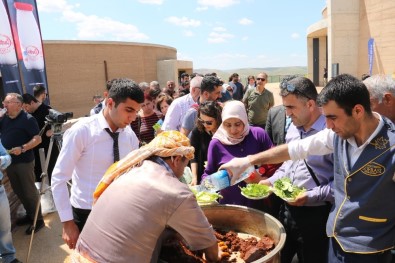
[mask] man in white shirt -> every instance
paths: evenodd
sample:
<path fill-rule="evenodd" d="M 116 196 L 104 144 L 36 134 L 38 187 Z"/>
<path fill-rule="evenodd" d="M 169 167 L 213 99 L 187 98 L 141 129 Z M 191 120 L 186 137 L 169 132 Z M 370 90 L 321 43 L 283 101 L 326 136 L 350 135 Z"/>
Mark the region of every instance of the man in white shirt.
<path fill-rule="evenodd" d="M 131 151 L 138 148 L 138 139 L 129 124 L 135 120 L 137 113 L 140 109 L 140 104 L 144 102 L 144 94 L 137 84 L 129 79 L 117 79 L 112 81 L 105 107 L 100 113 L 89 117 L 78 122 L 64 133 L 63 145 L 52 175 L 52 189 L 55 203 L 60 219 L 63 224 L 63 239 L 68 245 L 70 249 L 74 248 L 80 232 L 84 225 L 92 207 L 94 190 L 107 169 L 116 159 L 123 158 Z M 71 178 L 72 184 L 70 198 L 67 183 Z M 118 134 L 118 142 L 116 146 L 113 132 Z"/>
<path fill-rule="evenodd" d="M 203 77 L 197 76 L 191 80 L 190 85 L 190 93 L 174 100 L 169 107 L 164 121 L 161 128 L 163 131 L 168 130 L 180 130 L 181 128 L 182 121 L 186 113 L 191 106 L 196 103 L 199 97 L 200 92 L 200 88 Z"/>

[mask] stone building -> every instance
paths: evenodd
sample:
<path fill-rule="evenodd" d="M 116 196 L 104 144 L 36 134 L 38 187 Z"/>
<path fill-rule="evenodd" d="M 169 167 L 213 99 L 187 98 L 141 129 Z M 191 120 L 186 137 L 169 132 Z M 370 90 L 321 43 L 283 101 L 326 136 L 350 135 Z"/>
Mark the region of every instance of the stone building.
<path fill-rule="evenodd" d="M 317 85 L 323 85 L 323 80 L 324 68 L 328 68 L 328 81 L 337 74 L 348 73 L 357 77 L 370 73 L 370 63 L 372 67 L 372 74 L 384 74 L 391 75 L 395 79 L 395 15 L 395 1 L 391 0 L 327 0 L 327 5 L 322 11 L 322 19 L 309 27 L 307 31 L 308 67 L 308 76 Z M 369 44 L 369 40 L 373 45 Z M 369 52 L 369 45 L 371 48 Z"/>
<path fill-rule="evenodd" d="M 48 84 L 49 93 L 52 107 L 61 112 L 74 112 L 74 117 L 81 117 L 86 115 L 93 106 L 93 95 L 102 95 L 105 88 L 106 81 L 114 78 L 125 77 L 130 78 L 138 83 L 144 81 L 149 83 L 154 80 L 158 81 L 161 87 L 165 87 L 167 81 L 172 80 L 178 83 L 180 75 L 185 72 L 191 75 L 194 64 L 190 61 L 177 60 L 177 50 L 172 47 L 162 45 L 127 42 L 79 41 L 43 41 Z"/>
<path fill-rule="evenodd" d="M 154 80 L 159 81 L 161 87 L 165 86 L 167 80 L 173 80 L 177 83 L 180 75 L 185 72 L 192 73 L 193 65 L 191 61 L 183 61 L 177 60 L 177 50 L 172 47 L 160 45 L 125 42 L 68 41 L 44 41 L 44 48 L 48 82 L 51 104 L 54 108 L 61 112 L 74 111 L 74 117 L 80 117 L 86 115 L 93 106 L 92 99 L 93 95 L 97 94 L 101 95 L 105 88 L 106 81 L 114 78 L 123 77 L 130 78 L 139 83 L 143 81 L 150 82 Z"/>

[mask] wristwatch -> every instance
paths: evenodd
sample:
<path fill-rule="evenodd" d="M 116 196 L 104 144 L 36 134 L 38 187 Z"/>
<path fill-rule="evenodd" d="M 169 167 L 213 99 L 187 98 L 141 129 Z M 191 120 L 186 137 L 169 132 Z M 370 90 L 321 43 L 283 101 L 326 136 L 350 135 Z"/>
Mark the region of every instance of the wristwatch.
<path fill-rule="evenodd" d="M 25 151 L 25 149 L 23 145 L 19 146 L 21 147 L 21 152 L 24 153 Z"/>

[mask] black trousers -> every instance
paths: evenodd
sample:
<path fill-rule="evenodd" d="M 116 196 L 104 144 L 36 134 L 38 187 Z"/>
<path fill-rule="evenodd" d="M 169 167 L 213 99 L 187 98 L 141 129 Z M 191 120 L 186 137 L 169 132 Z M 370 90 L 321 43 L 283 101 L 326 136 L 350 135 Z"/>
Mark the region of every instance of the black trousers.
<path fill-rule="evenodd" d="M 81 232 L 84 226 L 91 211 L 92 210 L 85 209 L 81 209 L 73 207 L 72 208 L 74 221 L 75 223 L 78 227 L 80 232 Z"/>
<path fill-rule="evenodd" d="M 306 206 L 298 207 L 285 204 L 280 208 L 279 219 L 284 226 L 287 235 L 285 245 L 281 252 L 281 263 L 291 263 L 294 256 L 297 254 L 299 263 L 326 263 L 328 254 L 328 245 L 329 239 L 326 234 L 326 223 L 329 215 L 330 207 L 326 205 L 320 206 Z"/>
<path fill-rule="evenodd" d="M 360 254 L 344 252 L 337 242 L 334 238 L 330 238 L 329 247 L 329 251 L 328 255 L 329 263 L 352 263 L 356 262 L 361 263 L 390 263 L 392 259 L 391 250 L 389 250 L 382 252 L 371 254 Z"/>

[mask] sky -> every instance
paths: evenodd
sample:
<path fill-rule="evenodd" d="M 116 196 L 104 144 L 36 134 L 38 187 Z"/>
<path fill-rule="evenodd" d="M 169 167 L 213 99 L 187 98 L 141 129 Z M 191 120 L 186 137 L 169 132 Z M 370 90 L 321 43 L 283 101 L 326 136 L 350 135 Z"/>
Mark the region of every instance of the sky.
<path fill-rule="evenodd" d="M 307 66 L 307 28 L 322 19 L 322 12 L 327 0 L 180 0 L 37 0 L 38 10 L 42 35 L 43 40 L 77 40 L 100 41 L 118 41 L 148 43 L 169 46 L 177 49 L 177 60 L 191 60 L 195 69 L 204 68 L 226 70 L 245 68 L 256 68 L 298 66 Z"/>

